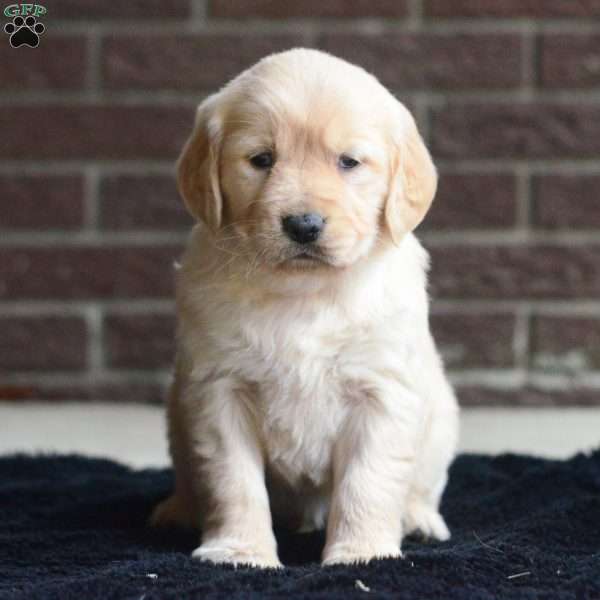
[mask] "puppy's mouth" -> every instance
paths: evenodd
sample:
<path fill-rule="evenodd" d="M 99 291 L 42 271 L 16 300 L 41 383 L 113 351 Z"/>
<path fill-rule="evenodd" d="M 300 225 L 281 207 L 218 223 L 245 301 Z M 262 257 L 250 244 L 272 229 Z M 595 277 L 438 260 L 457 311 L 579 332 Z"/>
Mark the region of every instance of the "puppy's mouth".
<path fill-rule="evenodd" d="M 305 260 L 311 261 L 320 260 L 320 258 L 306 252 L 302 252 L 302 253 L 295 255 L 297 256 L 292 257 L 292 260 L 298 260 L 307 261 Z"/>
<path fill-rule="evenodd" d="M 315 249 L 302 249 L 287 258 L 283 262 L 283 264 L 296 267 L 313 267 L 321 265 L 328 265 L 329 263 L 326 256 L 321 252 Z"/>

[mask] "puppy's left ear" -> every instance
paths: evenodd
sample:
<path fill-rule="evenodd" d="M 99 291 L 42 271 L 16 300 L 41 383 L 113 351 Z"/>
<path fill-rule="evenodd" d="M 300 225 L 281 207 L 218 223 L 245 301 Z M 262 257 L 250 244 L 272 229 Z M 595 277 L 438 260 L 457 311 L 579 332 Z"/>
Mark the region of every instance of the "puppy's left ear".
<path fill-rule="evenodd" d="M 220 100 L 218 94 L 214 94 L 206 99 L 197 109 L 195 124 L 192 134 L 186 143 L 177 164 L 177 178 L 179 190 L 188 210 L 193 216 L 206 224 L 214 234 L 220 227 L 222 222 L 223 204 L 220 186 L 219 167 L 219 157 L 222 138 L 222 117 L 219 110 Z"/>
<path fill-rule="evenodd" d="M 401 130 L 395 134 L 390 183 L 384 210 L 386 224 L 394 243 L 398 244 L 404 235 L 414 229 L 420 223 L 431 206 L 437 187 L 437 173 L 431 157 L 417 129 L 416 123 L 408 110 L 398 103 L 397 108 L 401 113 L 399 117 L 402 124 Z"/>

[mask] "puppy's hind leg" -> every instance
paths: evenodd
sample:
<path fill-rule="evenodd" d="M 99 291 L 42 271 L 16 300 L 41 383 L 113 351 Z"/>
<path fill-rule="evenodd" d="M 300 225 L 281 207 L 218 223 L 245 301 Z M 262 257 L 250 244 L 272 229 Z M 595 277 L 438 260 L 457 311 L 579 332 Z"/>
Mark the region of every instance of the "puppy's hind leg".
<path fill-rule="evenodd" d="M 150 525 L 156 527 L 169 527 L 174 526 L 191 529 L 198 528 L 198 523 L 195 523 L 191 512 L 186 502 L 181 499 L 176 492 L 155 507 L 150 518 Z"/>
<path fill-rule="evenodd" d="M 169 447 L 175 473 L 175 489 L 170 497 L 159 503 L 153 511 L 149 521 L 152 526 L 161 527 L 177 526 L 182 528 L 199 529 L 200 523 L 198 516 L 197 503 L 191 486 L 192 476 L 192 466 L 189 460 L 192 453 L 191 443 L 185 425 L 185 419 L 183 410 L 179 403 L 184 379 L 182 360 L 178 357 L 176 367 L 175 378 L 171 387 L 167 409 L 169 437 Z"/>
<path fill-rule="evenodd" d="M 426 537 L 444 541 L 450 538 L 450 532 L 439 510 L 440 501 L 447 482 L 447 474 L 448 468 L 455 455 L 458 435 L 458 410 L 453 391 L 445 381 L 442 390 L 444 397 L 434 408 L 429 420 L 415 474 L 415 479 L 409 493 L 404 521 L 405 534 L 417 532 Z"/>

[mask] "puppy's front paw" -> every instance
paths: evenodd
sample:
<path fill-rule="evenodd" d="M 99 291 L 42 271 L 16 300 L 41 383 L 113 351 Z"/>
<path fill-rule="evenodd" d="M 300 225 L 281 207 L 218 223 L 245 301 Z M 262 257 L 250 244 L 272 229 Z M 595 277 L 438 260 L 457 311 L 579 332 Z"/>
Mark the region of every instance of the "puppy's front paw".
<path fill-rule="evenodd" d="M 281 568 L 282 566 L 275 552 L 230 538 L 222 538 L 207 541 L 200 546 L 192 553 L 192 557 L 204 561 L 209 561 L 218 564 L 246 565 L 261 568 Z"/>
<path fill-rule="evenodd" d="M 398 545 L 392 543 L 388 544 L 383 544 L 376 547 L 366 546 L 362 546 L 358 544 L 337 543 L 329 547 L 326 547 L 323 553 L 323 566 L 339 564 L 347 564 L 366 563 L 373 559 L 392 558 L 402 558 L 402 553 Z"/>
<path fill-rule="evenodd" d="M 422 502 L 416 502 L 409 505 L 405 519 L 405 531 L 407 535 L 416 532 L 420 533 L 427 538 L 433 538 L 444 542 L 450 538 L 450 532 L 443 518 L 436 509 Z"/>

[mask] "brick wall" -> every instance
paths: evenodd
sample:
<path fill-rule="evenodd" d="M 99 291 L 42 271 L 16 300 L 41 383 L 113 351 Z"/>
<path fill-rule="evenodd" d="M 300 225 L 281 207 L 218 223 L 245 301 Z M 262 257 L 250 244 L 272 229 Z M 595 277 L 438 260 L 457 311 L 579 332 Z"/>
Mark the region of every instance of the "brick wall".
<path fill-rule="evenodd" d="M 368 67 L 413 108 L 442 173 L 441 186 L 435 207 L 420 232 L 433 257 L 433 325 L 464 404 L 600 404 L 600 0 L 577 0 L 143 0 L 109 2 L 97 0 L 46 0 L 45 32 L 38 49 L 11 49 L 6 38 L 0 39 L 0 398 L 81 398 L 144 402 L 161 400 L 173 352 L 172 266 L 191 223 L 175 194 L 172 164 L 191 125 L 195 103 L 207 93 L 265 54 L 298 45 L 320 47 Z"/>

